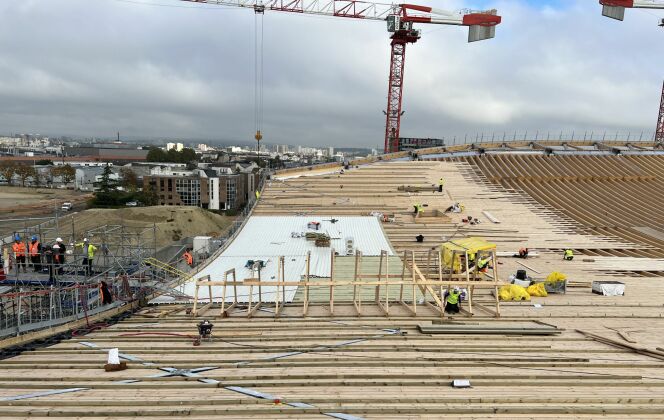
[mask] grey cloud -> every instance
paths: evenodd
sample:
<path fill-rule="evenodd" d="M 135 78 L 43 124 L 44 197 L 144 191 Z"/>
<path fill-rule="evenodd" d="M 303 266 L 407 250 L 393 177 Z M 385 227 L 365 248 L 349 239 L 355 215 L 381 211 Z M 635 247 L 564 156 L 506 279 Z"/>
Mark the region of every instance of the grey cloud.
<path fill-rule="evenodd" d="M 109 136 L 117 130 L 137 137 L 197 138 L 250 141 L 253 129 L 253 50 L 254 14 L 248 10 L 236 9 L 153 7 L 111 0 L 11 0 L 0 6 L 0 131 L 56 133 Z M 568 0 L 561 9 L 533 7 L 521 1 L 499 1 L 492 3 L 505 18 L 494 40 L 467 45 L 464 28 L 427 28 L 420 43 L 408 46 L 402 135 L 448 137 L 465 133 L 535 130 L 652 130 L 658 104 L 662 62 L 655 17 L 632 10 L 623 24 L 602 18 L 595 1 Z M 269 13 L 265 14 L 265 140 L 273 143 L 374 146 L 382 144 L 389 63 L 389 40 L 383 23 Z M 436 6 L 456 8 L 463 4 L 457 0 Z M 160 4 L 179 5 L 177 1 L 159 0 Z"/>

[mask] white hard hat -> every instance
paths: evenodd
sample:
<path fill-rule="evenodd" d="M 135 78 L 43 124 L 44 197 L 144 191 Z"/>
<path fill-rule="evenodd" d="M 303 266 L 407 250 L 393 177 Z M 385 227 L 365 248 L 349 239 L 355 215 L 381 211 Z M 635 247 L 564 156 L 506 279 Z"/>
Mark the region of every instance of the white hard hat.
<path fill-rule="evenodd" d="M 62 238 L 58 237 L 57 239 L 56 237 L 56 242 L 62 242 L 63 241 Z"/>
<path fill-rule="evenodd" d="M 85 238 L 84 237 L 83 242 L 88 242 L 88 240 L 89 239 Z"/>
<path fill-rule="evenodd" d="M 452 289 L 456 292 L 458 292 L 460 290 L 458 286 L 456 286 Z"/>

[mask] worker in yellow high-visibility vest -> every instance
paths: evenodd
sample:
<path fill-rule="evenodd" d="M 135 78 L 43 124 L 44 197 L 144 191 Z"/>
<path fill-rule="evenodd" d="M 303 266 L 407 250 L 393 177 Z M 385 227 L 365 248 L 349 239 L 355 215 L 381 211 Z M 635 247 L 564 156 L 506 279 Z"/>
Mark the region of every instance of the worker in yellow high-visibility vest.
<path fill-rule="evenodd" d="M 414 209 L 413 215 L 416 217 L 421 213 L 423 212 L 423 206 L 421 203 L 417 203 L 413 205 Z"/>
<path fill-rule="evenodd" d="M 452 314 L 459 313 L 459 305 L 461 294 L 461 292 L 459 288 L 455 286 L 453 290 L 449 291 L 446 298 L 445 307 L 445 312 Z"/>
<path fill-rule="evenodd" d="M 86 275 L 92 275 L 92 266 L 95 253 L 98 248 L 91 244 L 90 244 L 88 239 L 84 237 L 83 241 L 74 245 L 75 248 L 79 247 L 82 248 L 83 256 L 83 260 L 82 264 L 84 268 Z"/>
<path fill-rule="evenodd" d="M 438 190 L 439 192 L 443 192 L 443 189 L 445 182 L 444 178 L 441 177 L 438 182 Z"/>

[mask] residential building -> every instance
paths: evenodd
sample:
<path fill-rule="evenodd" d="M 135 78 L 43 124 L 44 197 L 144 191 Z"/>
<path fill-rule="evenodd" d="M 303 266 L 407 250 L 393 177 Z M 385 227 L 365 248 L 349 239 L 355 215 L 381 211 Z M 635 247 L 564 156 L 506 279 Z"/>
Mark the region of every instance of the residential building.
<path fill-rule="evenodd" d="M 166 146 L 166 151 L 171 150 L 173 149 L 179 152 L 183 150 L 184 148 L 184 147 L 183 143 L 167 143 Z"/>
<path fill-rule="evenodd" d="M 221 168 L 186 170 L 179 170 L 161 168 L 157 171 L 152 171 L 151 175 L 143 177 L 144 190 L 151 189 L 157 193 L 160 205 L 195 206 L 213 210 L 228 210 L 241 208 L 254 193 L 258 182 L 258 173 L 234 173 Z"/>

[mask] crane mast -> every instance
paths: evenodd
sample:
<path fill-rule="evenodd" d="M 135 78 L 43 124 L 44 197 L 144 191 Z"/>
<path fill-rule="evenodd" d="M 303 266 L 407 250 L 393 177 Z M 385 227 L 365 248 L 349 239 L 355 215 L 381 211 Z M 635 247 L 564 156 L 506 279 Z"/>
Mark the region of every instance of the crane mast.
<path fill-rule="evenodd" d="M 393 4 L 351 0 L 180 0 L 195 3 L 201 3 L 232 7 L 252 8 L 257 14 L 266 11 L 275 11 L 335 17 L 350 18 L 368 21 L 386 21 L 388 31 L 391 35 L 391 56 L 387 106 L 384 151 L 388 153 L 398 151 L 399 145 L 401 117 L 403 113 L 402 106 L 406 45 L 420 40 L 421 32 L 413 28 L 414 24 L 431 24 L 465 26 L 469 28 L 468 43 L 489 39 L 495 37 L 495 26 L 501 23 L 502 18 L 498 16 L 496 10 L 482 11 L 463 10 L 456 13 L 424 6 L 408 4 Z"/>

